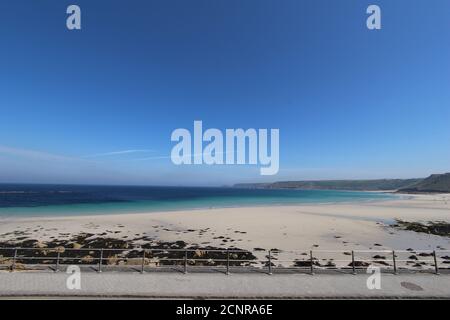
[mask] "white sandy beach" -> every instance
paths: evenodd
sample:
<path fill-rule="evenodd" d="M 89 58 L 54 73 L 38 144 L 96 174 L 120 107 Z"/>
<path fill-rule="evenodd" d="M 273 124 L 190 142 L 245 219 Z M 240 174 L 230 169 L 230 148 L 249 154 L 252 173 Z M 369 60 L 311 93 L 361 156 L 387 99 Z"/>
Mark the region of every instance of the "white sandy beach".
<path fill-rule="evenodd" d="M 44 241 L 55 239 L 69 239 L 73 234 L 90 233 L 96 236 L 130 240 L 144 236 L 159 241 L 185 241 L 188 245 L 209 246 L 252 250 L 256 248 L 267 249 L 280 249 L 284 251 L 284 259 L 294 259 L 301 252 L 312 250 L 384 250 L 389 249 L 404 250 L 411 247 L 416 250 L 425 249 L 450 249 L 450 238 L 395 229 L 385 224 L 396 219 L 411 221 L 443 221 L 450 222 L 450 195 L 405 195 L 402 199 L 348 204 L 321 204 L 286 206 L 209 209 L 185 211 L 132 214 L 67 217 L 1 219 L 0 224 L 0 241 L 17 240 L 19 236 Z M 141 240 L 136 240 L 134 244 L 139 245 Z M 300 251 L 295 254 L 288 251 Z"/>

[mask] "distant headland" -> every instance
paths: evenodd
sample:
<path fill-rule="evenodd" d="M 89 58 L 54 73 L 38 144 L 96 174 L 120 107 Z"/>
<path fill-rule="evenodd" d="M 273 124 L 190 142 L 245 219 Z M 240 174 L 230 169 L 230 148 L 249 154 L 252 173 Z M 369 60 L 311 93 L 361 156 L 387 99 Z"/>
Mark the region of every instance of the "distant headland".
<path fill-rule="evenodd" d="M 450 173 L 433 174 L 426 178 L 402 179 L 386 179 L 364 180 L 329 180 L 307 181 L 284 181 L 269 183 L 245 183 L 235 184 L 234 187 L 239 188 L 277 189 L 294 189 L 317 190 L 341 190 L 364 191 L 396 191 L 400 193 L 450 193 Z"/>

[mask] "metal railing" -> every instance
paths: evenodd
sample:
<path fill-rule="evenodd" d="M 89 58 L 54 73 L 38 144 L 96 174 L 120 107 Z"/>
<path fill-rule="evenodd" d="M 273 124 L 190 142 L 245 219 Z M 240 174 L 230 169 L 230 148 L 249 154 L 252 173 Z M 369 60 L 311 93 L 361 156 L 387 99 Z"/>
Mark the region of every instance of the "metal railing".
<path fill-rule="evenodd" d="M 95 267 L 97 272 L 102 272 L 103 267 L 139 267 L 139 271 L 143 274 L 146 270 L 164 267 L 181 267 L 182 273 L 187 273 L 189 268 L 211 267 L 223 269 L 228 275 L 233 268 L 242 270 L 257 269 L 262 270 L 270 274 L 277 270 L 304 270 L 312 274 L 320 270 L 348 270 L 355 274 L 358 270 L 365 269 L 371 265 L 379 266 L 382 270 L 389 270 L 396 274 L 401 270 L 432 270 L 435 274 L 439 274 L 441 270 L 450 269 L 444 264 L 450 264 L 450 250 L 356 250 L 348 251 L 326 250 L 292 251 L 275 250 L 257 250 L 253 251 L 229 249 L 168 249 L 162 248 L 154 249 L 132 248 L 124 249 L 102 248 L 66 248 L 62 247 L 26 248 L 19 247 L 15 248 L 0 248 L 0 267 L 4 266 L 11 271 L 21 268 L 31 267 L 50 266 L 55 271 L 59 271 L 61 265 L 82 265 Z M 287 254 L 304 258 L 302 259 L 280 259 L 279 257 Z M 336 259 L 341 256 L 349 257 L 344 259 Z M 263 258 L 259 258 L 255 255 L 263 255 Z M 325 265 L 320 262 L 327 261 Z M 82 254 L 88 252 L 87 256 Z"/>

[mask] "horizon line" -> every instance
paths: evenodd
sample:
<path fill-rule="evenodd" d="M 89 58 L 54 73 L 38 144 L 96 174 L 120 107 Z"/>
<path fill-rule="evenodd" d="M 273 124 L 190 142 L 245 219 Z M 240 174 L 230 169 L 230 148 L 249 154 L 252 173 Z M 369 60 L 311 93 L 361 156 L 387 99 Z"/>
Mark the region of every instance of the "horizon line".
<path fill-rule="evenodd" d="M 199 188 L 220 188 L 233 187 L 237 185 L 254 184 L 254 185 L 279 183 L 286 182 L 316 182 L 339 181 L 368 181 L 391 180 L 407 180 L 420 179 L 424 179 L 427 177 L 414 177 L 412 178 L 388 178 L 366 179 L 363 178 L 359 179 L 323 179 L 293 180 L 282 180 L 270 182 L 237 182 L 232 184 L 210 185 L 175 185 L 141 184 L 115 184 L 93 183 L 58 183 L 44 182 L 46 183 L 38 182 L 0 182 L 0 185 L 45 185 L 52 186 L 56 185 L 67 186 L 83 186 L 116 187 L 176 187 Z M 441 173 L 444 174 L 449 174 L 447 173 Z"/>

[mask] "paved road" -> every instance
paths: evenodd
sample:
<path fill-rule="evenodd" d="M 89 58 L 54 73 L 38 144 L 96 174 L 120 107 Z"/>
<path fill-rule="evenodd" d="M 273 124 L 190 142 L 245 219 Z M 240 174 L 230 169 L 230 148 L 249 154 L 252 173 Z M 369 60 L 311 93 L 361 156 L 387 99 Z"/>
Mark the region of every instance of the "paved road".
<path fill-rule="evenodd" d="M 352 275 L 348 274 L 322 274 L 318 275 L 298 274 L 276 274 L 272 275 L 252 273 L 248 274 L 194 273 L 186 274 L 167 272 L 146 273 L 112 272 L 97 273 L 93 272 L 81 272 L 81 290 L 69 290 L 66 285 L 69 275 L 64 272 L 14 272 L 0 271 L 0 296 L 4 297 L 19 296 L 61 296 L 108 297 L 131 297 L 214 298 L 228 297 L 255 298 L 324 298 L 328 297 L 337 298 L 352 297 L 356 298 L 385 297 L 405 298 L 412 297 L 431 297 L 450 298 L 450 275 L 416 274 L 402 274 L 398 275 L 382 274 L 381 279 L 381 289 L 368 290 L 366 283 L 369 275 L 365 274 Z"/>

